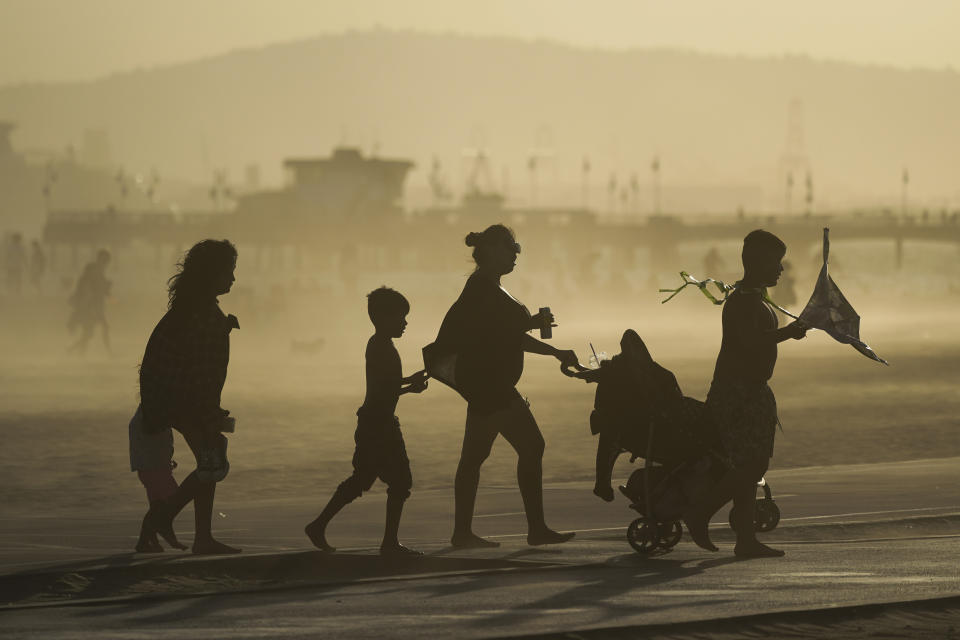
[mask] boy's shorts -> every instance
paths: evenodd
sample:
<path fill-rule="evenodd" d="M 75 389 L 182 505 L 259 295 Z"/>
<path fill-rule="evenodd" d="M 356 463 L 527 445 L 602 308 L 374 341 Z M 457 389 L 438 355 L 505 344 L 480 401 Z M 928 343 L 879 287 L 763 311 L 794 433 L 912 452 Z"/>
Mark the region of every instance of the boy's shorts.
<path fill-rule="evenodd" d="M 359 481 L 363 491 L 368 491 L 378 478 L 388 486 L 388 494 L 403 494 L 408 497 L 412 482 L 412 475 L 399 420 L 396 416 L 389 418 L 371 418 L 358 414 L 358 424 L 355 434 L 356 445 L 353 460 L 354 475 Z"/>

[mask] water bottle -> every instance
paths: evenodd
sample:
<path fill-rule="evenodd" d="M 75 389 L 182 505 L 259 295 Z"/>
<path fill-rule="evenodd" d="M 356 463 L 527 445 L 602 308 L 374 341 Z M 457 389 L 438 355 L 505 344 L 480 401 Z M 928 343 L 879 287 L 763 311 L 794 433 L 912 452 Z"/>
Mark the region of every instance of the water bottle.
<path fill-rule="evenodd" d="M 539 311 L 541 318 L 540 335 L 541 339 L 552 339 L 552 330 L 550 314 L 550 307 L 540 307 Z"/>

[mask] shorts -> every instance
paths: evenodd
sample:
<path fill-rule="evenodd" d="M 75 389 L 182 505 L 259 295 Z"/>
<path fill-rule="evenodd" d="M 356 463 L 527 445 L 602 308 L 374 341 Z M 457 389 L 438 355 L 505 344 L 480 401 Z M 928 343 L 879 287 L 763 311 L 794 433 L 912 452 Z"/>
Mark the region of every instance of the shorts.
<path fill-rule="evenodd" d="M 167 428 L 157 432 L 148 433 L 144 431 L 142 408 L 139 405 L 128 426 L 130 463 L 131 471 L 169 470 L 173 465 L 172 459 L 174 450 L 172 430 Z"/>
<path fill-rule="evenodd" d="M 707 397 L 707 406 L 714 420 L 726 462 L 734 469 L 767 464 L 773 453 L 775 432 L 779 423 L 775 397 L 770 387 L 765 383 L 719 383 L 713 382 Z"/>
<path fill-rule="evenodd" d="M 368 491 L 378 478 L 388 486 L 388 494 L 403 494 L 408 497 L 412 482 L 412 475 L 399 420 L 396 416 L 389 418 L 372 418 L 360 416 L 355 434 L 355 449 L 353 457 L 354 478 L 358 479 L 361 491 Z"/>

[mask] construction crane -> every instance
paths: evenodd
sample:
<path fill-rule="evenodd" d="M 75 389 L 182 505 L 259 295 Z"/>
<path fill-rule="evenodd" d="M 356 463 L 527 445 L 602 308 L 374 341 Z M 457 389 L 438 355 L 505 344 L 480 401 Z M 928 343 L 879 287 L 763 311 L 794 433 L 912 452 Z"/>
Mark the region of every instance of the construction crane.
<path fill-rule="evenodd" d="M 811 174 L 811 164 L 805 148 L 804 119 L 804 111 L 803 102 L 798 98 L 794 98 L 790 103 L 788 109 L 787 135 L 785 140 L 784 149 L 779 162 L 779 173 L 785 189 L 784 195 L 785 199 L 784 208 L 786 214 L 790 215 L 792 206 L 794 175 L 801 176 Z"/>
<path fill-rule="evenodd" d="M 496 188 L 491 172 L 489 156 L 483 148 L 463 148 L 461 155 L 470 165 L 465 184 L 466 188 L 463 198 L 464 205 L 471 206 L 498 207 L 502 205 L 504 197 Z"/>
<path fill-rule="evenodd" d="M 529 149 L 527 167 L 530 173 L 531 185 L 531 205 L 536 206 L 538 198 L 538 174 L 540 169 L 547 164 L 552 164 L 555 157 L 555 153 L 553 149 L 552 130 L 548 127 L 543 125 L 538 128 L 535 137 L 535 143 L 533 147 Z"/>
<path fill-rule="evenodd" d="M 434 155 L 430 172 L 428 179 L 433 196 L 436 203 L 444 203 L 452 200 L 452 193 L 443 174 L 441 163 L 438 157 Z"/>

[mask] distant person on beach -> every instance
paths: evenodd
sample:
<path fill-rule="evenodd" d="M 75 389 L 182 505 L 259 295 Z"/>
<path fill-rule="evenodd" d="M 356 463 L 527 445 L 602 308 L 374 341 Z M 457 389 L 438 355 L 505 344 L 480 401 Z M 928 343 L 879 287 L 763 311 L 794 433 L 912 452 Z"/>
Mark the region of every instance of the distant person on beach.
<path fill-rule="evenodd" d="M 110 294 L 112 283 L 106 277 L 105 272 L 111 260 L 111 255 L 106 249 L 100 249 L 97 254 L 96 259 L 86 265 L 69 300 L 73 309 L 68 322 L 68 329 L 72 332 L 80 329 L 80 338 L 70 347 L 69 352 L 85 352 L 89 341 L 97 327 L 101 327 L 103 341 L 106 349 L 110 351 L 109 328 L 106 317 L 106 301 Z"/>
<path fill-rule="evenodd" d="M 786 308 L 792 307 L 798 302 L 796 290 L 796 281 L 794 277 L 792 266 L 786 259 L 782 263 L 784 271 L 777 286 L 777 303 Z"/>
<path fill-rule="evenodd" d="M 354 438 L 353 473 L 339 485 L 320 515 L 305 527 L 305 532 L 315 547 L 327 552 L 336 551 L 326 540 L 326 528 L 333 517 L 348 504 L 370 489 L 378 477 L 387 485 L 386 521 L 380 555 L 421 555 L 398 541 L 398 530 L 404 504 L 410 494 L 412 475 L 399 420 L 395 414 L 399 396 L 408 393 L 420 393 L 428 387 L 426 371 L 420 371 L 403 378 L 400 357 L 392 341 L 403 336 L 410 307 L 406 297 L 393 289 L 382 287 L 368 294 L 368 314 L 376 332 L 368 341 L 365 352 L 366 370 L 366 395 L 363 404 L 357 412 L 358 420 Z"/>
<path fill-rule="evenodd" d="M 168 310 L 156 326 L 148 341 L 140 368 L 140 390 L 143 432 L 147 434 L 159 434 L 172 427 L 182 434 L 196 459 L 197 469 L 189 474 L 171 496 L 151 507 L 145 518 L 147 536 L 156 531 L 174 547 L 173 518 L 187 503 L 194 502 L 195 535 L 191 551 L 196 554 L 232 554 L 241 550 L 214 540 L 211 529 L 214 497 L 217 483 L 225 478 L 229 470 L 226 454 L 227 440 L 223 432 L 233 432 L 234 419 L 220 405 L 221 393 L 226 377 L 229 358 L 229 333 L 239 327 L 236 317 L 222 313 L 216 296 L 229 293 L 234 281 L 237 251 L 228 240 L 204 240 L 193 246 L 186 254 L 177 273 L 168 280 Z"/>
<path fill-rule="evenodd" d="M 704 277 L 713 278 L 719 280 L 724 280 L 723 272 L 725 268 L 725 264 L 723 259 L 718 250 L 715 246 L 711 246 L 703 259 L 704 273 Z"/>
<path fill-rule="evenodd" d="M 175 495 L 178 485 L 172 472 L 176 465 L 172 458 L 174 449 L 172 430 L 169 427 L 156 432 L 147 433 L 143 427 L 142 408 L 138 407 L 128 426 L 131 471 L 136 472 L 147 493 L 150 510 L 155 513 L 166 507 L 168 502 Z M 158 553 L 164 551 L 158 540 L 156 531 L 152 529 L 149 516 L 145 516 L 142 521 L 141 528 L 135 550 L 142 553 Z M 171 529 L 167 534 L 168 543 L 173 547 L 181 550 L 188 548 L 181 544 Z"/>
<path fill-rule="evenodd" d="M 694 543 L 708 550 L 718 550 L 709 539 L 708 526 L 714 514 L 732 498 L 735 506 L 736 555 L 743 558 L 776 557 L 785 553 L 758 542 L 755 532 L 755 512 L 756 484 L 767 470 L 773 451 L 775 432 L 779 423 L 775 398 L 768 384 L 773 374 L 780 341 L 805 338 L 806 328 L 797 321 L 779 329 L 775 311 L 766 301 L 766 288 L 775 286 L 782 272 L 786 245 L 774 234 L 757 229 L 745 236 L 742 252 L 744 275 L 725 302 L 722 315 L 722 340 L 707 401 L 707 407 L 715 422 L 727 466 L 726 473 L 708 495 L 683 516 Z"/>
<path fill-rule="evenodd" d="M 451 543 L 455 547 L 497 547 L 499 543 L 482 538 L 472 531 L 472 522 L 481 466 L 488 456 L 497 435 L 503 435 L 518 454 L 517 478 L 527 517 L 529 545 L 538 545 L 564 542 L 574 537 L 574 532 L 560 533 L 549 528 L 545 521 L 542 484 L 542 460 L 545 442 L 527 401 L 515 388 L 523 372 L 524 353 L 554 356 L 564 366 L 579 366 L 573 350 L 559 350 L 526 333 L 535 328 L 553 326 L 554 316 L 546 310 L 534 316 L 501 286 L 501 277 L 513 272 L 520 249 L 512 230 L 498 223 L 479 233 L 467 234 L 466 245 L 473 248 L 476 270 L 468 279 L 460 296 L 445 316 L 434 346 L 439 361 L 452 362 L 447 381 L 468 401 L 464 439 L 455 481 L 455 523 Z"/>
<path fill-rule="evenodd" d="M 47 259 L 44 251 L 39 241 L 33 240 L 29 266 L 31 283 L 38 292 L 42 291 L 43 281 L 47 267 Z"/>
<path fill-rule="evenodd" d="M 22 237 L 20 233 L 14 233 L 10 237 L 5 248 L 4 261 L 5 265 L 6 285 L 9 292 L 17 294 L 21 293 L 22 289 L 23 273 L 27 263 L 26 253 L 22 241 Z"/>

